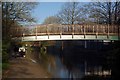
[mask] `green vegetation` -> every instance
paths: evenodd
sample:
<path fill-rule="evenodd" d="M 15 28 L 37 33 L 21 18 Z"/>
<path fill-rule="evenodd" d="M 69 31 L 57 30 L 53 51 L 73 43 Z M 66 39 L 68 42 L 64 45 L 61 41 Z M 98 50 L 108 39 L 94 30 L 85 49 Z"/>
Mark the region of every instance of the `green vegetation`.
<path fill-rule="evenodd" d="M 12 37 L 16 36 L 17 34 L 18 36 L 18 33 L 21 34 L 20 30 L 17 32 L 13 29 L 20 28 L 21 28 L 20 22 L 21 23 L 35 22 L 35 20 L 31 15 L 31 10 L 34 9 L 37 4 L 38 3 L 34 3 L 30 2 L 31 3 L 25 2 L 3 2 L 2 5 L 2 67 L 3 69 L 7 69 L 9 66 L 9 62 L 10 54 L 11 54 L 10 52 L 11 46 L 17 45 L 21 45 L 23 43 L 13 42 Z"/>
<path fill-rule="evenodd" d="M 2 70 L 5 70 L 9 68 L 9 63 L 2 63 Z"/>
<path fill-rule="evenodd" d="M 2 69 L 7 69 L 9 64 L 8 62 L 9 58 L 9 51 L 8 51 L 10 46 L 10 42 L 6 42 L 6 44 L 3 40 L 2 51 Z"/>

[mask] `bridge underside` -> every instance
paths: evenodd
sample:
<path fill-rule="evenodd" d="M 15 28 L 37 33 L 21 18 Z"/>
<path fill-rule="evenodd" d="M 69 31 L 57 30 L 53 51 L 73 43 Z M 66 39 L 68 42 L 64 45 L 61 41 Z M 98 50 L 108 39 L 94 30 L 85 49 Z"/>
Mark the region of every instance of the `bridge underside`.
<path fill-rule="evenodd" d="M 96 35 L 98 36 L 94 35 L 48 35 L 50 36 L 46 35 L 42 35 L 44 36 L 27 36 L 20 38 L 19 39 L 23 41 L 39 41 L 52 40 L 119 40 L 118 36 L 112 36 L 108 35 L 110 36 L 102 35 Z"/>

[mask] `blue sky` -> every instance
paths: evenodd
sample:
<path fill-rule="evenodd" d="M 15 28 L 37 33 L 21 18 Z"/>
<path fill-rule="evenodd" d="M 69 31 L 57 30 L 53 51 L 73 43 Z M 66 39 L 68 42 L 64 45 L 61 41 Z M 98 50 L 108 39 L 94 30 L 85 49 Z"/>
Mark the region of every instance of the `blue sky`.
<path fill-rule="evenodd" d="M 46 18 L 50 16 L 53 16 L 57 14 L 61 9 L 62 5 L 64 5 L 65 2 L 39 2 L 39 3 L 34 10 L 33 9 L 32 16 L 37 20 L 37 24 L 42 24 L 45 19 Z M 78 0 L 78 1 L 83 2 L 89 2 L 90 0 Z M 95 1 L 97 0 L 92 0 L 90 1 Z M 68 0 L 68 1 L 69 1 L 70 0 Z M 114 1 L 115 0 L 113 0 L 113 1 Z"/>
<path fill-rule="evenodd" d="M 32 14 L 33 17 L 37 20 L 37 24 L 39 24 L 43 23 L 44 19 L 50 16 L 54 16 L 55 15 L 59 12 L 61 8 L 64 3 L 65 2 L 40 2 L 33 11 Z"/>

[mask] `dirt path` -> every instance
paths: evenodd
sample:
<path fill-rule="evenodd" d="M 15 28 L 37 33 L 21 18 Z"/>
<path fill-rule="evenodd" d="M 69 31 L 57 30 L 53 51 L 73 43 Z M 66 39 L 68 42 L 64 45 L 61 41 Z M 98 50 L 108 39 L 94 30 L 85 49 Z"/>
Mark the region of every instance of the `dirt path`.
<path fill-rule="evenodd" d="M 5 72 L 3 76 L 3 78 L 50 78 L 51 76 L 47 71 L 47 70 L 43 68 L 44 67 L 40 65 L 35 59 L 31 58 L 29 54 L 27 53 L 26 57 L 25 58 L 23 57 L 19 57 L 15 58 L 10 61 L 10 68 L 6 71 Z"/>

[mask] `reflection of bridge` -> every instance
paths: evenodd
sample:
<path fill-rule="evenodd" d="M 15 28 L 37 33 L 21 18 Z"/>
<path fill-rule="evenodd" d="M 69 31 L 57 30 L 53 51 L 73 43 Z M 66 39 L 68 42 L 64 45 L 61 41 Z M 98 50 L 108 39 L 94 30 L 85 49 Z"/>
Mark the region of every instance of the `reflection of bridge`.
<path fill-rule="evenodd" d="M 32 33 L 28 32 L 29 30 L 30 29 L 20 29 L 22 33 L 20 34 L 22 35 L 17 35 L 19 34 L 15 35 L 19 37 L 21 36 L 22 41 L 34 41 L 49 40 L 118 40 L 119 33 L 120 29 L 119 30 L 118 26 L 114 25 L 62 25 L 54 24 L 51 24 L 47 25 L 42 25 L 38 26 L 31 31 L 31 32 Z M 26 30 L 27 30 L 28 30 L 27 32 Z"/>

